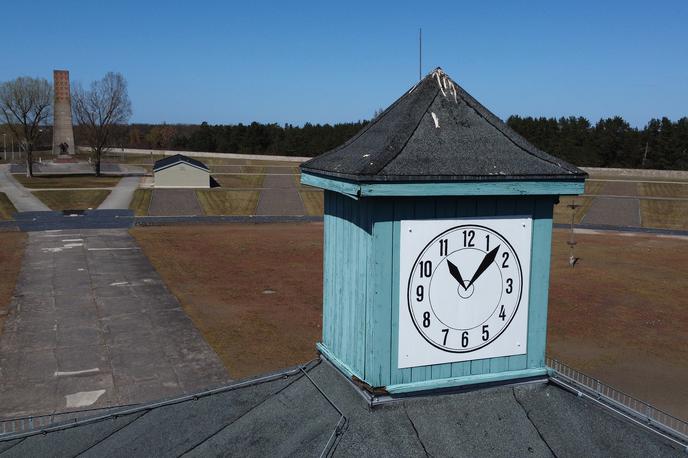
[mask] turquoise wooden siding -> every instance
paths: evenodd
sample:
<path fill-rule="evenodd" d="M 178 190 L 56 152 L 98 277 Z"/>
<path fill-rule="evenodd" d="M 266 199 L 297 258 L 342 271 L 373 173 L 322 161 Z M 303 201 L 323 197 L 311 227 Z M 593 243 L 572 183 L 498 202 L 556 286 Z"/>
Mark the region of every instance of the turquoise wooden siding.
<path fill-rule="evenodd" d="M 427 388 L 461 384 L 462 377 L 467 383 L 508 378 L 505 373 L 515 370 L 514 375 L 535 374 L 527 370 L 546 368 L 544 361 L 553 204 L 556 196 L 414 197 L 365 197 L 357 199 L 335 192 L 325 190 L 325 244 L 323 334 L 321 349 L 349 374 L 357 376 L 372 386 L 417 387 Z M 506 215 L 532 215 L 533 221 L 528 329 L 528 353 L 524 355 L 402 369 L 397 369 L 398 337 L 398 307 L 403 298 L 399 298 L 399 249 L 401 220 Z"/>

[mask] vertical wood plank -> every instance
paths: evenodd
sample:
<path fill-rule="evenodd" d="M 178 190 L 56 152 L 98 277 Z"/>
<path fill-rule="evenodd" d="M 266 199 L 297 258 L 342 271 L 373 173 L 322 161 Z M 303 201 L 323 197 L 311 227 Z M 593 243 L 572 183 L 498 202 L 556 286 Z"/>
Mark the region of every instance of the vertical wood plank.
<path fill-rule="evenodd" d="M 548 293 L 551 253 L 552 233 L 552 217 L 554 200 L 552 196 L 544 196 L 535 199 L 533 226 L 533 244 L 531 260 L 531 277 L 528 343 L 527 368 L 536 368 L 545 367 L 545 354 L 547 323 Z"/>
<path fill-rule="evenodd" d="M 366 322 L 367 332 L 366 344 L 367 348 L 366 357 L 366 381 L 373 386 L 384 386 L 389 384 L 390 371 L 392 297 L 392 279 L 394 227 L 393 220 L 393 199 L 375 199 L 373 209 L 373 233 L 372 256 L 370 256 L 370 283 L 368 287 L 369 305 Z"/>
<path fill-rule="evenodd" d="M 332 215 L 332 204 L 333 196 L 331 191 L 326 190 L 324 193 L 324 248 L 323 271 L 323 312 L 322 335 L 322 341 L 330 350 L 332 344 L 331 335 L 333 320 L 331 308 L 332 302 L 333 278 L 331 269 L 332 257 L 332 244 L 333 240 L 332 231 L 333 220 Z"/>

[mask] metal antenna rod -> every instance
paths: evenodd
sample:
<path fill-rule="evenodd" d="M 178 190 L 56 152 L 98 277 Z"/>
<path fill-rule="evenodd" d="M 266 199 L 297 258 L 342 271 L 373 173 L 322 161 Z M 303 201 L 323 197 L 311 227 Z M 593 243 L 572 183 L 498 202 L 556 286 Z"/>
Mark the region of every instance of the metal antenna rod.
<path fill-rule="evenodd" d="M 419 80 L 423 79 L 422 78 L 422 28 L 419 28 Z"/>

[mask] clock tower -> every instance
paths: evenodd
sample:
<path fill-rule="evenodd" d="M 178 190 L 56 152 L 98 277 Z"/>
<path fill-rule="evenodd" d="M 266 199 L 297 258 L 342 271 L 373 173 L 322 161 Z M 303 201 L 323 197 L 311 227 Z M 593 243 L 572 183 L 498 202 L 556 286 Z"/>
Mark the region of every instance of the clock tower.
<path fill-rule="evenodd" d="M 317 350 L 347 376 L 358 379 L 369 390 L 393 394 L 540 377 L 546 374 L 545 357 L 547 309 L 553 207 L 559 196 L 583 193 L 585 172 L 534 147 L 496 117 L 438 68 L 420 81 L 346 143 L 301 165 L 303 184 L 325 189 L 323 335 Z"/>

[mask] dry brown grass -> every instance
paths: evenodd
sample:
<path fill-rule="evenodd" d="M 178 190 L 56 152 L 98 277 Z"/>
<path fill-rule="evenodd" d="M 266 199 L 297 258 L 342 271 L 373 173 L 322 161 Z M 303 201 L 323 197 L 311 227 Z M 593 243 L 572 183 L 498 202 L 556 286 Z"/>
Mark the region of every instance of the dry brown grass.
<path fill-rule="evenodd" d="M 56 211 L 69 210 L 79 210 L 94 209 L 98 207 L 109 194 L 110 190 L 51 190 L 49 191 L 33 191 L 33 194 L 51 209 Z"/>
<path fill-rule="evenodd" d="M 639 187 L 639 192 L 641 196 L 658 197 L 679 197 L 688 198 L 688 184 L 662 183 L 638 183 Z"/>
<path fill-rule="evenodd" d="M 571 220 L 572 209 L 567 206 L 572 204 L 581 205 L 575 209 L 574 224 L 579 224 L 589 209 L 595 197 L 579 196 L 571 197 L 565 196 L 560 198 L 560 203 L 554 207 L 554 223 L 570 224 Z M 586 181 L 585 186 L 585 194 L 593 196 L 599 194 L 603 186 L 603 183 L 597 182 Z"/>
<path fill-rule="evenodd" d="M 196 190 L 196 196 L 205 214 L 214 216 L 229 215 L 253 215 L 257 206 L 260 193 L 259 191 L 237 190 L 226 190 L 219 188 L 208 190 Z"/>
<path fill-rule="evenodd" d="M 13 215 L 16 211 L 16 209 L 5 193 L 0 193 L 0 219 L 5 220 L 12 219 Z"/>
<path fill-rule="evenodd" d="M 2 232 L 0 239 L 0 336 L 2 334 L 5 318 L 6 318 L 18 275 L 21 267 L 21 261 L 24 253 L 24 249 L 26 241 L 26 234 L 21 232 Z"/>
<path fill-rule="evenodd" d="M 113 177 L 105 176 L 99 177 L 88 175 L 72 175 L 50 176 L 41 176 L 27 177 L 22 174 L 16 174 L 12 176 L 26 188 L 34 189 L 53 188 L 110 188 L 116 186 L 122 177 Z"/>
<path fill-rule="evenodd" d="M 676 415 L 688 418 L 688 392 L 685 387 L 688 379 L 688 347 L 684 344 L 688 329 L 688 301 L 685 268 L 688 264 L 688 239 L 667 238 L 639 235 L 577 235 L 576 255 L 581 259 L 573 270 L 568 265 L 567 231 L 554 231 L 548 330 L 548 353 L 576 368 Z"/>
<path fill-rule="evenodd" d="M 195 324 L 228 368 L 232 377 L 239 378 L 266 372 L 304 362 L 315 356 L 315 343 L 321 334 L 322 288 L 322 223 L 304 224 L 238 224 L 215 226 L 197 226 L 136 228 L 131 231 Z"/>
<path fill-rule="evenodd" d="M 642 226 L 647 227 L 680 230 L 688 230 L 688 201 L 672 200 L 650 200 L 644 199 L 640 200 L 641 218 Z"/>
<path fill-rule="evenodd" d="M 130 210 L 134 211 L 135 216 L 147 216 L 152 196 L 152 189 L 137 189 L 134 193 L 132 200 L 130 203 L 129 208 Z"/>
<path fill-rule="evenodd" d="M 220 184 L 222 188 L 231 188 L 242 189 L 259 188 L 262 186 L 264 179 L 264 175 L 218 175 L 216 174 L 212 177 Z"/>
<path fill-rule="evenodd" d="M 307 215 L 312 216 L 322 216 L 324 212 L 324 194 L 322 191 L 314 190 L 300 190 L 299 194 L 302 200 Z"/>

